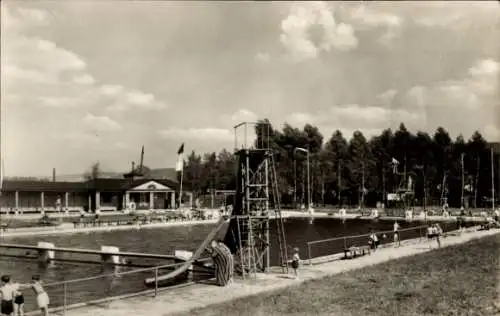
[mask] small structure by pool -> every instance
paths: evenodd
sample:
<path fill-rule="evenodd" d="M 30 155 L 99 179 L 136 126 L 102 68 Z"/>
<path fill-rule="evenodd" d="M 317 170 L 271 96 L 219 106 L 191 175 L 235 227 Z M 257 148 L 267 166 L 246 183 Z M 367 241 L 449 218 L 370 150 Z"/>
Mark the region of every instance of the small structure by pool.
<path fill-rule="evenodd" d="M 74 210 L 106 211 L 132 209 L 144 210 L 148 209 L 155 210 L 173 209 L 178 206 L 180 185 L 177 181 L 166 179 L 157 179 L 138 177 L 125 177 L 113 179 L 95 179 L 77 182 L 22 180 L 4 180 L 0 202 L 2 212 L 38 212 Z M 192 193 L 184 184 L 183 189 L 183 202 L 192 205 Z"/>

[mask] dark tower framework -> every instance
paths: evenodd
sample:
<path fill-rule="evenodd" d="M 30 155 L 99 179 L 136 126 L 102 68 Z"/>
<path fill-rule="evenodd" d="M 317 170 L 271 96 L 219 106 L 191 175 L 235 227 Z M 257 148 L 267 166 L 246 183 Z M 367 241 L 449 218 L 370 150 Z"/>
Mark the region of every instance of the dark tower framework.
<path fill-rule="evenodd" d="M 257 272 L 264 272 L 269 270 L 270 264 L 270 224 L 273 214 L 276 227 L 276 237 L 279 248 L 280 263 L 284 271 L 287 266 L 286 239 L 281 215 L 277 177 L 274 162 L 274 157 L 270 142 L 271 127 L 269 123 L 263 122 L 256 123 L 246 122 L 234 126 L 235 136 L 235 152 L 237 164 L 236 177 L 236 189 L 234 206 L 225 240 L 225 244 L 230 248 L 235 257 L 235 270 L 241 273 L 243 277 L 250 276 L 255 276 Z M 258 138 L 253 145 L 247 143 L 249 127 L 255 130 Z M 238 134 L 243 131 L 243 143 L 238 142 Z"/>
<path fill-rule="evenodd" d="M 395 180 L 396 187 L 393 193 L 397 198 L 393 206 L 397 208 L 402 207 L 402 212 L 406 211 L 410 207 L 414 206 L 415 192 L 415 182 L 416 177 L 415 173 L 411 171 L 409 173 L 407 170 L 407 159 L 405 153 L 403 172 L 398 171 L 398 164 L 391 163 L 393 168 L 392 173 Z M 391 215 L 400 216 L 404 214 L 393 214 Z"/>

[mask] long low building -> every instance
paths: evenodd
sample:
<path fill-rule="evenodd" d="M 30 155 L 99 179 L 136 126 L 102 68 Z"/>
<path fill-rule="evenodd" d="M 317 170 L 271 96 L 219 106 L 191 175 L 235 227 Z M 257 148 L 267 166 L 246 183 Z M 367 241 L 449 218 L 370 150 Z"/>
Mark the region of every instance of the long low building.
<path fill-rule="evenodd" d="M 179 206 L 180 183 L 167 179 L 135 178 L 122 179 L 96 179 L 78 182 L 37 181 L 33 180 L 4 180 L 0 200 L 1 212 L 34 212 L 64 210 L 78 210 L 101 211 L 133 209 L 144 210 L 148 209 L 155 210 L 173 209 Z M 192 207 L 193 197 L 192 192 L 183 189 L 182 203 Z"/>

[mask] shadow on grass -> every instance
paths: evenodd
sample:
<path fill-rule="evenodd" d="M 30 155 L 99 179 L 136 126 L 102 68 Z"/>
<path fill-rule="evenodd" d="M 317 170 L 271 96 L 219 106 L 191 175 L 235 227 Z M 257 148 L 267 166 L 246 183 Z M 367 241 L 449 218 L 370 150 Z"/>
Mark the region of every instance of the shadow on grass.
<path fill-rule="evenodd" d="M 434 315 L 475 315 L 479 316 L 498 315 L 498 310 L 494 303 L 497 295 L 496 291 L 500 249 L 500 234 L 472 241 L 465 244 L 451 246 L 365 268 L 344 273 L 318 280 L 308 281 L 296 286 L 268 294 L 260 294 L 205 308 L 178 315 L 278 315 L 403 315 L 407 316 Z"/>

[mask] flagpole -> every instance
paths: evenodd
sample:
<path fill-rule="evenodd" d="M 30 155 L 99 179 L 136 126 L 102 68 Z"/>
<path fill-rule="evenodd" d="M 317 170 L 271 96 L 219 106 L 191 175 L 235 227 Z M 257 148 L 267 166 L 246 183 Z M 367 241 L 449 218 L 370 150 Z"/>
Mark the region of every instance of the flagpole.
<path fill-rule="evenodd" d="M 494 212 L 495 208 L 495 190 L 494 171 L 494 154 L 493 147 L 490 149 L 491 153 L 491 172 L 492 190 L 492 209 Z"/>
<path fill-rule="evenodd" d="M 182 165 L 181 172 L 180 186 L 179 199 L 179 208 L 181 208 L 182 199 L 183 185 L 183 167 Z"/>
<path fill-rule="evenodd" d="M 462 153 L 461 156 L 461 207 L 464 207 L 464 184 L 465 186 L 464 180 L 465 182 L 464 175 L 464 153 Z"/>
<path fill-rule="evenodd" d="M 182 201 L 183 185 L 183 178 L 184 160 L 183 156 L 184 152 L 184 143 L 182 143 L 182 144 L 177 152 L 178 155 L 177 160 L 176 170 L 181 172 L 180 186 L 179 193 L 178 202 L 179 200 L 179 208 L 180 210 Z"/>

